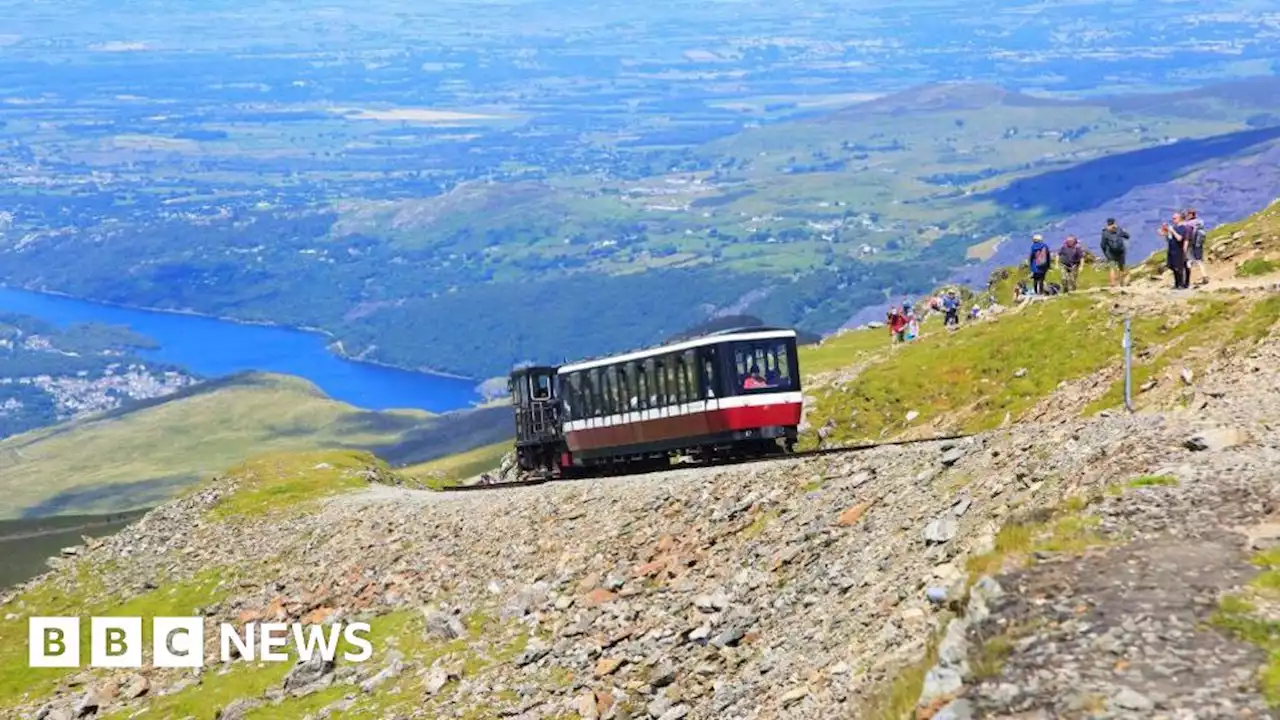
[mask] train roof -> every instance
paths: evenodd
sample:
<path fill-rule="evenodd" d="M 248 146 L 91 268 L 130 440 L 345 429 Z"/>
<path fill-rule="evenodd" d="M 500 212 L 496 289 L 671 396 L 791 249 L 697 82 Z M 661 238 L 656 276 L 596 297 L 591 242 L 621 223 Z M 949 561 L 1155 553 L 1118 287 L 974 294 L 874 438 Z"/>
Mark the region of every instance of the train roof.
<path fill-rule="evenodd" d="M 565 365 L 559 368 L 559 374 L 604 366 L 676 352 L 733 340 L 757 340 L 795 338 L 797 334 L 794 329 L 771 327 L 753 327 L 718 331 L 690 339 L 642 350 Z"/>

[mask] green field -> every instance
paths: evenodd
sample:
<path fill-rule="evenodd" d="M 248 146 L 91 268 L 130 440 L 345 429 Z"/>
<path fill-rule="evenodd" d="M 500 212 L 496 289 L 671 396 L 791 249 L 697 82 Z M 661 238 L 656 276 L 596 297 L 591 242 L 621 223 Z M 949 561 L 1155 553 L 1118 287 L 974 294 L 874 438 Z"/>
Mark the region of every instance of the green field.
<path fill-rule="evenodd" d="M 0 519 L 30 514 L 58 514 L 103 512 L 143 506 L 162 501 L 181 488 L 217 473 L 250 455 L 266 452 L 300 451 L 323 448 L 374 450 L 385 457 L 400 457 L 410 452 L 429 457 L 465 450 L 506 434 L 509 417 L 500 410 L 433 416 L 423 412 L 367 412 L 329 398 L 305 380 L 284 376 L 255 374 L 217 381 L 140 408 L 74 421 L 0 440 L 0 486 L 4 491 Z"/>

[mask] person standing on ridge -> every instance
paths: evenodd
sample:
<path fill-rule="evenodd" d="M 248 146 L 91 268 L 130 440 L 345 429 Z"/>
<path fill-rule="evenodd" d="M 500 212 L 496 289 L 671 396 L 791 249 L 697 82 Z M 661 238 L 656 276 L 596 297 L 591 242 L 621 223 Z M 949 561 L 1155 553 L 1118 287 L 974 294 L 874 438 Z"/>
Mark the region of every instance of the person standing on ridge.
<path fill-rule="evenodd" d="M 1059 254 L 1059 260 L 1062 271 L 1062 287 L 1065 294 L 1077 289 L 1078 281 L 1078 275 L 1084 259 L 1084 250 L 1075 235 L 1069 235 L 1060 249 Z"/>
<path fill-rule="evenodd" d="M 1116 287 L 1118 273 L 1121 288 L 1126 284 L 1125 265 L 1127 242 L 1130 238 L 1129 233 L 1118 226 L 1114 218 L 1109 218 L 1101 234 L 1101 242 L 1100 247 L 1109 267 L 1109 283 L 1111 287 Z"/>
<path fill-rule="evenodd" d="M 1184 234 L 1188 228 L 1184 225 L 1180 214 L 1174 214 L 1171 223 L 1162 224 L 1159 233 L 1166 241 L 1167 245 L 1166 256 L 1166 265 L 1174 274 L 1174 290 L 1189 288 L 1189 269 L 1187 264 L 1188 256 L 1188 239 Z"/>
<path fill-rule="evenodd" d="M 1029 257 L 1029 265 L 1033 281 L 1033 295 L 1046 295 L 1045 284 L 1045 278 L 1051 267 L 1052 256 L 1049 246 L 1043 242 L 1043 237 L 1039 234 L 1034 235 Z"/>
<path fill-rule="evenodd" d="M 1198 217 L 1196 210 L 1188 208 L 1184 213 L 1184 225 L 1188 228 L 1190 236 L 1188 242 L 1190 254 L 1189 259 L 1189 265 L 1200 267 L 1200 280 L 1195 284 L 1204 285 L 1209 284 L 1208 268 L 1204 256 L 1206 233 L 1203 220 Z"/>

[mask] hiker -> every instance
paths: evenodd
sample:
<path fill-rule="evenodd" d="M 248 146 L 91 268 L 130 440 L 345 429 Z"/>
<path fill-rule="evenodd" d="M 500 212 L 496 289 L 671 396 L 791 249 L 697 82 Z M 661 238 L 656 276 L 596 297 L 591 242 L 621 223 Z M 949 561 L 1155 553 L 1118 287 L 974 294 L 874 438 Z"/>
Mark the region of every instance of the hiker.
<path fill-rule="evenodd" d="M 903 306 L 903 310 L 906 323 L 904 330 L 904 340 L 908 342 L 912 341 L 918 337 L 919 331 L 919 319 L 910 302 L 904 302 Z"/>
<path fill-rule="evenodd" d="M 888 314 L 888 322 L 891 338 L 891 342 L 898 344 L 905 342 L 905 332 L 908 320 L 905 313 L 902 308 L 896 306 L 891 308 Z"/>
<path fill-rule="evenodd" d="M 1188 239 L 1184 234 L 1187 228 L 1183 223 L 1181 214 L 1174 213 L 1171 223 L 1166 223 L 1161 226 L 1159 233 L 1166 241 L 1167 245 L 1166 256 L 1166 265 L 1174 273 L 1174 290 L 1186 289 L 1190 286 L 1188 281 L 1189 271 L 1187 262 Z"/>
<path fill-rule="evenodd" d="M 970 317 L 969 315 L 971 321 L 981 319 L 982 311 L 979 305 L 975 304 L 970 311 Z"/>
<path fill-rule="evenodd" d="M 1048 245 L 1043 242 L 1043 237 L 1039 234 L 1034 235 L 1028 260 L 1033 282 L 1033 295 L 1045 295 L 1045 278 L 1051 267 L 1052 256 Z"/>
<path fill-rule="evenodd" d="M 1078 275 L 1084 260 L 1084 250 L 1075 235 L 1069 235 L 1060 249 L 1059 254 L 1059 260 L 1062 270 L 1062 289 L 1065 294 L 1077 289 L 1078 284 Z"/>
<path fill-rule="evenodd" d="M 951 290 L 942 298 L 942 306 L 945 313 L 944 326 L 958 326 L 959 322 L 959 310 L 960 302 L 955 291 Z"/>
<path fill-rule="evenodd" d="M 1200 279 L 1195 285 L 1205 285 L 1209 283 L 1208 268 L 1204 256 L 1206 233 L 1203 220 L 1199 218 L 1196 209 L 1187 209 L 1184 213 L 1184 223 L 1189 229 L 1190 234 L 1189 243 L 1190 256 L 1189 261 L 1189 267 L 1198 267 L 1200 271 Z"/>
<path fill-rule="evenodd" d="M 1109 267 L 1109 282 L 1112 287 L 1116 286 L 1118 273 L 1121 288 L 1126 284 L 1125 265 L 1127 242 L 1130 238 L 1129 233 L 1118 226 L 1114 218 L 1108 218 L 1101 234 L 1101 242 L 1100 247 Z"/>

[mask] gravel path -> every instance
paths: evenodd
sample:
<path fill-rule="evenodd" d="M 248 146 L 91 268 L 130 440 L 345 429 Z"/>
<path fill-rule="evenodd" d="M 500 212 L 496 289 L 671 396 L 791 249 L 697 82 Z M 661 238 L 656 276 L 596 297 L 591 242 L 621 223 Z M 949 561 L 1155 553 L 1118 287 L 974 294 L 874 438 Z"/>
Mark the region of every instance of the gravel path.
<path fill-rule="evenodd" d="M 989 619 L 974 632 L 975 640 L 994 648 L 992 637 L 1011 641 L 1013 650 L 997 674 L 978 683 L 967 696 L 977 717 L 1063 718 L 1246 718 L 1277 717 L 1258 692 L 1257 674 L 1268 658 L 1262 650 L 1222 633 L 1211 624 L 1221 597 L 1256 576 L 1242 535 L 1230 528 L 1257 526 L 1280 504 L 1280 487 L 1274 469 L 1280 461 L 1273 436 L 1247 446 L 1205 452 L 1201 461 L 1168 469 L 1178 485 L 1137 488 L 1107 499 L 1096 508 L 1100 532 L 1115 545 L 1074 557 L 1047 557 L 1026 571 L 999 579 L 1007 591 Z"/>

